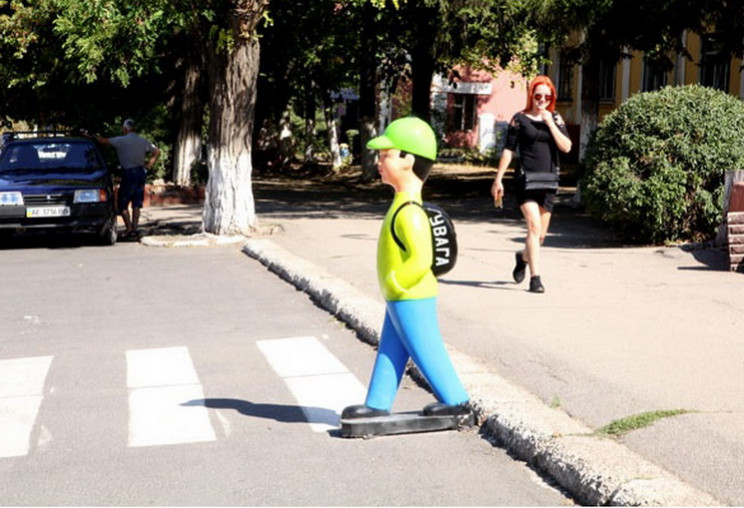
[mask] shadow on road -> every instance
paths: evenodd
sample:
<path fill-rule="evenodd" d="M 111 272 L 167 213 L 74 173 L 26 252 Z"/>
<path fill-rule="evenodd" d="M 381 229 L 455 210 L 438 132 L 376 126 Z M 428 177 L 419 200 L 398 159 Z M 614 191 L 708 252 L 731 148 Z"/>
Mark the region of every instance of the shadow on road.
<path fill-rule="evenodd" d="M 273 420 L 286 423 L 314 423 L 327 424 L 331 422 L 335 425 L 338 421 L 338 415 L 335 411 L 325 408 L 303 408 L 299 406 L 293 406 L 276 404 L 256 403 L 244 400 L 225 398 L 212 398 L 208 399 L 194 400 L 181 404 L 185 406 L 202 406 L 212 409 L 227 409 L 234 410 L 246 416 Z"/>

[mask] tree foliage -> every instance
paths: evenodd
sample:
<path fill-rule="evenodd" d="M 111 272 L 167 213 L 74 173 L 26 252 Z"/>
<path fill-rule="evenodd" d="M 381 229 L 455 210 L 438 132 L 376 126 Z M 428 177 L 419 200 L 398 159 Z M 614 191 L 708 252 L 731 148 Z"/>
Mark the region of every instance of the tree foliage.
<path fill-rule="evenodd" d="M 165 96 L 163 88 L 152 88 L 152 81 L 159 73 L 157 66 L 159 59 L 151 35 L 147 36 L 129 28 L 130 23 L 137 26 L 137 21 L 130 12 L 120 13 L 115 2 L 82 2 L 71 0 L 39 0 L 32 2 L 3 2 L 0 12 L 0 97 L 4 102 L 3 114 L 6 124 L 11 120 L 24 120 L 31 124 L 45 127 L 86 125 L 98 129 L 113 117 L 123 114 L 141 116 L 143 112 L 156 108 Z M 150 21 L 143 21 L 141 32 L 154 28 Z M 136 39 L 139 35 L 143 36 L 139 43 Z"/>
<path fill-rule="evenodd" d="M 115 0 L 89 0 L 82 2 L 71 0 L 51 0 L 58 12 L 54 22 L 54 32 L 64 37 L 62 46 L 66 58 L 77 63 L 77 69 L 82 80 L 88 83 L 94 82 L 103 77 L 127 87 L 133 77 L 139 77 L 158 66 L 157 51 L 163 42 L 163 34 L 176 29 L 183 19 L 173 8 L 176 3 L 155 1 L 141 2 L 123 2 Z"/>
<path fill-rule="evenodd" d="M 539 65 L 544 62 L 539 47 L 540 35 L 536 29 L 536 23 L 545 13 L 547 3 L 541 0 L 520 0 L 487 2 L 460 0 L 442 3 L 447 5 L 443 12 L 443 25 L 447 28 L 439 33 L 440 44 L 444 49 L 442 63 L 449 66 L 462 64 L 475 68 L 482 68 L 495 73 L 504 68 L 529 76 L 535 74 Z"/>
<path fill-rule="evenodd" d="M 662 243 L 668 241 L 710 239 L 715 235 L 723 207 L 723 173 L 744 166 L 744 102 L 725 93 L 697 85 L 670 87 L 654 92 L 636 94 L 620 107 L 604 118 L 588 151 L 587 168 L 582 195 L 590 212 L 624 233 L 629 239 L 644 243 Z"/>
<path fill-rule="evenodd" d="M 741 7 L 741 3 L 728 0 L 656 0 L 652 2 L 644 0 L 548 0 L 535 18 L 537 29 L 546 41 L 573 49 L 578 60 L 583 62 L 596 55 L 614 62 L 627 55 L 627 50 L 637 50 L 645 53 L 660 66 L 670 68 L 677 54 L 689 55 L 682 36 L 685 29 L 700 34 L 713 32 L 720 35 L 724 50 L 730 54 L 741 54 L 744 44 L 741 35 L 744 24 L 744 11 Z"/>

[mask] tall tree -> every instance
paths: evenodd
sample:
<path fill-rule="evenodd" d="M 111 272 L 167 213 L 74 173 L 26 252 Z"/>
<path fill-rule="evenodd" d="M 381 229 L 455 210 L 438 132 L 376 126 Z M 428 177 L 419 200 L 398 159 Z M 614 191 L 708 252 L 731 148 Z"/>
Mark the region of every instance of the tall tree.
<path fill-rule="evenodd" d="M 208 160 L 209 174 L 203 218 L 205 232 L 217 234 L 250 234 L 257 223 L 251 183 L 252 179 L 252 139 L 260 49 L 256 29 L 268 4 L 268 0 L 233 0 L 222 7 L 222 15 L 228 22 L 218 37 L 210 39 L 209 71 L 211 91 Z"/>
<path fill-rule="evenodd" d="M 209 102 L 208 159 L 209 178 L 203 217 L 204 231 L 216 234 L 249 234 L 257 224 L 251 185 L 251 142 L 259 53 L 259 46 L 256 29 L 268 4 L 268 0 L 219 0 L 181 1 L 153 0 L 147 4 L 116 0 L 92 0 L 86 3 L 75 0 L 44 0 L 56 3 L 65 12 L 55 21 L 58 31 L 65 36 L 64 46 L 69 57 L 78 59 L 80 71 L 92 81 L 105 74 L 111 74 L 125 87 L 132 75 L 140 75 L 161 63 L 155 50 L 166 47 L 173 49 L 173 34 L 185 30 L 202 34 L 205 41 L 204 55 L 211 94 Z M 201 113 L 198 101 L 193 101 L 194 117 L 200 118 Z"/>
<path fill-rule="evenodd" d="M 377 61 L 379 22 L 379 15 L 371 4 L 365 3 L 362 7 L 363 16 L 366 21 L 361 25 L 360 34 L 362 52 L 359 62 L 359 94 L 360 152 L 363 180 L 372 180 L 376 175 L 376 153 L 366 148 L 367 142 L 377 134 L 376 128 L 377 70 Z"/>
<path fill-rule="evenodd" d="M 360 9 L 353 5 L 343 5 L 334 0 L 321 0 L 299 3 L 295 0 L 273 0 L 269 13 L 271 21 L 261 27 L 261 67 L 258 92 L 257 123 L 263 130 L 260 139 L 255 140 L 263 146 L 275 147 L 280 145 L 279 133 L 284 131 L 286 141 L 286 125 L 280 125 L 291 102 L 294 112 L 305 119 L 308 130 L 312 130 L 316 106 L 322 106 L 326 118 L 328 142 L 331 152 L 338 153 L 337 131 L 333 126 L 335 119 L 333 114 L 334 100 L 343 89 L 356 87 L 357 61 L 359 42 L 357 32 L 361 23 Z"/>
<path fill-rule="evenodd" d="M 184 36 L 178 45 L 185 49 L 183 54 L 179 55 L 176 67 L 179 71 L 173 95 L 175 108 L 177 112 L 176 117 L 177 132 L 173 149 L 173 180 L 177 185 L 187 186 L 192 183 L 192 170 L 202 161 L 203 137 L 203 130 L 208 91 L 208 84 L 205 55 L 201 46 L 196 44 L 198 31 L 192 31 Z"/>

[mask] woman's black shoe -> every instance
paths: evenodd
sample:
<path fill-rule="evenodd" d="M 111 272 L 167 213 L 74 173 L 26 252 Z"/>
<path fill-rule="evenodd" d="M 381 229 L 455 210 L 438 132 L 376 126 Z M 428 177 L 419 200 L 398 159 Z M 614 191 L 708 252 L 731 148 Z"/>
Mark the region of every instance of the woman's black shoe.
<path fill-rule="evenodd" d="M 545 289 L 541 282 L 540 276 L 533 276 L 530 280 L 530 286 L 529 291 L 535 293 L 544 293 Z"/>
<path fill-rule="evenodd" d="M 516 261 L 516 265 L 513 271 L 513 277 L 516 283 L 520 283 L 524 280 L 525 276 L 526 267 L 527 265 L 523 259 L 522 255 L 522 251 L 518 251 L 515 255 Z"/>

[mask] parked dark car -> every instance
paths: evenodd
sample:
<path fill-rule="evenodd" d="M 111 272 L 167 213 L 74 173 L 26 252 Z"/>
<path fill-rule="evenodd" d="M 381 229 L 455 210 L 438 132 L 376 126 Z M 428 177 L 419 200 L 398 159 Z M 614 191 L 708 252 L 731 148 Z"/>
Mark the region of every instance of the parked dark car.
<path fill-rule="evenodd" d="M 116 216 L 112 178 L 103 158 L 95 143 L 89 139 L 70 136 L 55 132 L 37 132 L 29 133 L 12 132 L 3 134 L 3 143 L 0 149 L 0 231 L 42 229 L 60 229 L 72 232 L 93 232 L 103 244 L 114 245 L 117 239 Z"/>

